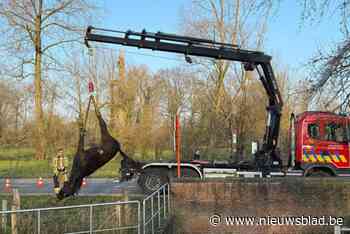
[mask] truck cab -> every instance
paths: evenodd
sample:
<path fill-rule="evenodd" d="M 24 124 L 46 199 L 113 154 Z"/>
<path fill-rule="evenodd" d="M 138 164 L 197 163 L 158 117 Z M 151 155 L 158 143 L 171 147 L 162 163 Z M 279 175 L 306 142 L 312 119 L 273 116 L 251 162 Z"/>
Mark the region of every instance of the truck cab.
<path fill-rule="evenodd" d="M 291 148 L 290 152 L 291 162 L 294 169 L 302 170 L 305 176 L 350 176 L 349 143 L 349 117 L 330 112 L 308 111 L 291 118 Z"/>

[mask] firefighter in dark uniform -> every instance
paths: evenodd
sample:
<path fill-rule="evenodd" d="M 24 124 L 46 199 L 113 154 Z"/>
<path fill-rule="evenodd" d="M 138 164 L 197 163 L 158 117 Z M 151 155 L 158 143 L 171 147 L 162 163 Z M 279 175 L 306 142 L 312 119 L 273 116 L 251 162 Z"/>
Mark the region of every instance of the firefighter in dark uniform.
<path fill-rule="evenodd" d="M 64 155 L 63 150 L 64 149 L 60 148 L 57 153 L 53 160 L 53 166 L 54 174 L 53 178 L 54 184 L 54 189 L 55 193 L 58 193 L 62 187 L 64 183 L 64 182 L 68 181 L 67 172 L 68 160 Z"/>

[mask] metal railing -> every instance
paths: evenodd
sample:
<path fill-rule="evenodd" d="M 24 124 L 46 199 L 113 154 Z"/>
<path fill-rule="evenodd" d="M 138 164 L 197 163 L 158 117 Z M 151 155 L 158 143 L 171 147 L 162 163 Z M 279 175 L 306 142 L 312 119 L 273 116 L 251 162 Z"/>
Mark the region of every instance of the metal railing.
<path fill-rule="evenodd" d="M 144 199 L 142 203 L 143 211 L 143 234 L 150 233 L 155 233 L 156 229 L 158 230 L 162 228 L 162 225 L 164 225 L 170 214 L 170 199 L 169 184 L 164 184 L 164 185 Z M 153 204 L 155 199 L 157 205 Z M 148 228 L 151 223 L 151 229 Z"/>
<path fill-rule="evenodd" d="M 125 201 L 105 203 L 57 207 L 30 209 L 6 211 L 0 212 L 0 216 L 11 215 L 11 223 L 15 214 L 16 220 L 15 228 L 12 223 L 7 229 L 13 228 L 19 233 L 35 233 L 39 234 L 44 233 L 65 233 L 69 234 L 78 233 L 89 233 L 119 230 L 137 230 L 137 233 L 141 233 L 141 219 L 140 214 L 141 206 L 140 201 L 134 200 L 136 201 Z M 137 220 L 132 224 L 127 226 L 120 223 L 118 219 L 122 215 L 118 207 L 127 205 L 137 207 Z M 82 227 L 87 227 L 89 229 L 81 230 Z"/>
<path fill-rule="evenodd" d="M 162 227 L 163 227 L 169 217 L 170 205 L 170 199 L 169 184 L 165 184 L 157 190 L 142 200 L 122 201 L 96 204 L 92 204 L 68 206 L 44 208 L 16 210 L 0 211 L 1 222 L 0 233 L 11 233 L 11 229 L 15 228 L 18 233 L 37 233 L 35 234 L 50 233 L 81 234 L 86 233 L 101 233 L 114 231 L 143 234 L 154 233 Z"/>

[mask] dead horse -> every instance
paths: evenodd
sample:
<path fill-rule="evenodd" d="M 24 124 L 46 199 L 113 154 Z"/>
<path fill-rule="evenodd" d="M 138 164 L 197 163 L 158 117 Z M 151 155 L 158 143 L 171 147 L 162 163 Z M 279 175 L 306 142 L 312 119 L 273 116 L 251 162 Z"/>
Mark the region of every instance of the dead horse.
<path fill-rule="evenodd" d="M 94 147 L 84 150 L 84 129 L 80 128 L 78 148 L 74 158 L 69 180 L 64 184 L 62 188 L 57 195 L 57 198 L 61 200 L 66 197 L 72 196 L 78 192 L 82 184 L 83 178 L 88 176 L 104 165 L 114 157 L 118 152 L 119 152 L 124 158 L 128 156 L 121 150 L 120 143 L 115 139 L 111 136 L 107 129 L 107 126 L 99 111 L 95 109 L 101 133 L 101 144 L 96 147 Z"/>

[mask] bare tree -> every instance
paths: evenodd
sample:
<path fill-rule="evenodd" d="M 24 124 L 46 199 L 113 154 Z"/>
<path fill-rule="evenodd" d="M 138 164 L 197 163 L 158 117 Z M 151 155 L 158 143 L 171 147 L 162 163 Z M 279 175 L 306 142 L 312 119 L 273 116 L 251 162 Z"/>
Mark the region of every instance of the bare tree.
<path fill-rule="evenodd" d="M 9 121 L 9 116 L 11 113 L 11 109 L 13 97 L 13 92 L 6 83 L 0 83 L 0 129 L 0 139 L 3 137 L 5 128 Z"/>
<path fill-rule="evenodd" d="M 31 94 L 26 92 L 26 87 L 23 85 L 19 85 L 12 81 L 1 80 L 0 83 L 0 140 L 1 144 L 17 145 L 25 140 L 26 136 L 21 130 L 22 130 L 27 121 L 28 108 L 26 108 L 28 100 L 27 99 Z"/>
<path fill-rule="evenodd" d="M 119 90 L 122 91 L 122 85 L 125 84 L 125 58 L 124 54 L 122 50 L 120 50 L 118 58 L 118 61 L 115 61 L 115 59 L 112 59 L 112 64 L 108 64 L 108 68 L 110 80 L 110 123 L 111 127 L 115 132 L 116 128 L 116 121 L 123 122 L 121 119 L 120 108 L 118 111 L 116 102 L 117 100 L 117 95 Z M 118 80 L 116 79 L 117 75 L 117 68 L 116 63 L 118 66 Z"/>
<path fill-rule="evenodd" d="M 260 0 L 253 0 L 245 1 L 237 0 L 233 1 L 217 0 L 193 0 L 192 4 L 184 18 L 184 30 L 186 34 L 212 39 L 224 43 L 234 44 L 243 48 L 260 48 L 263 46 L 264 36 L 267 26 L 267 22 L 273 10 L 274 5 L 272 1 Z M 248 85 L 253 77 L 249 72 L 245 72 L 240 65 L 233 65 L 231 62 L 222 60 L 193 60 L 204 66 L 204 76 L 208 76 L 208 95 L 210 107 L 207 114 L 210 119 L 208 127 L 211 131 L 209 146 L 214 147 L 217 143 L 218 138 L 233 137 L 233 132 L 238 132 L 242 133 L 239 139 L 244 139 L 245 130 L 247 125 L 247 118 L 243 118 L 249 109 L 247 99 Z M 229 130 L 217 131 L 222 128 L 223 122 L 228 126 Z M 234 84 L 233 89 L 226 84 Z M 242 150 L 245 142 L 240 142 Z M 229 81 L 234 78 L 237 81 Z"/>
<path fill-rule="evenodd" d="M 82 38 L 82 24 L 88 21 L 89 12 L 93 9 L 92 4 L 87 0 L 55 0 L 51 1 L 37 0 L 23 0 L 13 1 L 7 0 L 0 3 L 0 15 L 7 26 L 5 31 L 7 36 L 3 46 L 7 46 L 9 54 L 16 55 L 14 61 L 21 63 L 10 69 L 16 72 L 15 76 L 25 77 L 34 75 L 35 99 L 36 139 L 36 159 L 45 159 L 45 142 L 44 123 L 43 108 L 42 83 L 43 61 L 46 65 L 44 66 L 53 69 L 58 69 L 65 50 L 58 51 L 57 48 L 61 49 Z"/>
<path fill-rule="evenodd" d="M 323 49 L 319 51 L 317 55 L 312 58 L 310 62 L 310 68 L 311 72 L 309 81 L 312 81 L 306 90 L 313 91 L 315 104 L 324 109 L 333 111 L 337 110 L 349 112 L 350 108 L 350 91 L 349 93 L 350 82 L 349 78 L 350 72 L 350 40 L 349 36 L 350 10 L 350 0 L 322 0 L 318 1 L 312 0 L 303 0 L 300 1 L 303 6 L 302 18 L 305 22 L 320 23 L 329 17 L 339 19 L 339 29 L 342 33 L 343 37 L 337 45 L 327 50 Z M 325 92 L 329 93 L 328 98 L 324 98 L 324 94 Z"/>

